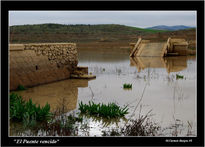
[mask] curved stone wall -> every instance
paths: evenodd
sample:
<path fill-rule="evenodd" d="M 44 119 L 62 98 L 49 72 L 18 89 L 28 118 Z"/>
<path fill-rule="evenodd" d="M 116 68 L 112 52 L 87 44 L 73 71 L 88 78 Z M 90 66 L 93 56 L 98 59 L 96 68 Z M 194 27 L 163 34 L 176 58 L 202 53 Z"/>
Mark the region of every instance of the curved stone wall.
<path fill-rule="evenodd" d="M 10 44 L 9 46 L 10 52 L 9 50 L 10 63 L 9 61 L 10 77 L 10 90 L 14 90 L 20 85 L 27 87 L 29 87 L 52 82 L 65 79 L 70 78 L 70 74 L 77 68 L 78 60 L 76 44 L 74 43 L 47 43 L 45 44 Z"/>

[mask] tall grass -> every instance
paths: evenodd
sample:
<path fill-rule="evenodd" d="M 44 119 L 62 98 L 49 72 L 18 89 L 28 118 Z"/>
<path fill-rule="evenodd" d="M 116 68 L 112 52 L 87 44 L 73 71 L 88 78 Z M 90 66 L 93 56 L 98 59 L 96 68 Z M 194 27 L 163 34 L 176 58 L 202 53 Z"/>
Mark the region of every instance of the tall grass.
<path fill-rule="evenodd" d="M 160 128 L 160 126 L 152 121 L 151 121 L 149 113 L 152 111 L 150 111 L 144 116 L 139 114 L 139 118 L 137 119 L 133 119 L 128 121 L 130 122 L 123 127 L 112 128 L 111 130 L 102 131 L 102 136 L 157 136 L 159 132 Z"/>
<path fill-rule="evenodd" d="M 41 128 L 42 131 L 46 133 L 46 136 L 57 136 L 55 135 L 62 136 L 69 136 L 71 135 L 76 136 L 78 132 L 78 124 L 76 126 L 76 122 L 77 123 L 82 123 L 83 119 L 82 117 L 77 117 L 73 115 L 69 114 L 71 115 L 67 116 L 67 112 L 69 111 L 68 107 L 68 103 L 65 97 L 58 99 L 56 107 L 52 117 L 48 122 L 44 122 Z"/>
<path fill-rule="evenodd" d="M 89 100 L 89 104 L 83 104 L 81 101 L 79 104 L 79 109 L 81 112 L 81 113 L 97 116 L 101 117 L 110 118 L 122 117 L 126 115 L 127 113 L 128 115 L 128 110 L 127 106 L 123 108 L 119 108 L 121 107 L 119 106 L 114 103 L 110 103 L 106 105 L 104 104 L 95 104 L 94 102 L 90 101 Z"/>
<path fill-rule="evenodd" d="M 150 119 L 146 117 L 148 116 L 141 116 L 139 119 L 131 120 L 130 123 L 123 128 L 122 131 L 125 136 L 157 136 L 158 134 L 158 130 L 159 132 L 160 127 L 159 125 L 151 121 L 150 120 Z"/>
<path fill-rule="evenodd" d="M 17 94 L 13 93 L 11 93 L 10 96 L 10 119 L 14 121 L 19 121 L 19 122 L 23 121 L 28 123 L 32 121 L 41 121 L 48 120 L 52 114 L 50 112 L 50 105 L 47 103 L 44 107 L 40 107 L 40 105 L 36 106 L 36 104 L 33 104 L 32 100 L 30 98 L 27 102 L 22 99 L 22 97 Z"/>

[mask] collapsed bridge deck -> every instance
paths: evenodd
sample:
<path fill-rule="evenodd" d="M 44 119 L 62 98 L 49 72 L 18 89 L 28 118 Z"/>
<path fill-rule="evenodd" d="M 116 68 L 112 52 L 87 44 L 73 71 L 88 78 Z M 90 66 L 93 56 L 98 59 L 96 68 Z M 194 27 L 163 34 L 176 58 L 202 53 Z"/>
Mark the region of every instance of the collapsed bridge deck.
<path fill-rule="evenodd" d="M 166 42 L 151 42 L 148 40 L 142 40 L 142 38 L 139 38 L 137 42 L 138 43 L 131 43 L 130 45 L 132 49 L 130 56 L 131 57 L 135 57 L 133 56 L 140 57 L 162 57 L 172 55 L 187 55 L 187 53 L 188 43 L 183 39 L 174 39 L 168 38 Z"/>

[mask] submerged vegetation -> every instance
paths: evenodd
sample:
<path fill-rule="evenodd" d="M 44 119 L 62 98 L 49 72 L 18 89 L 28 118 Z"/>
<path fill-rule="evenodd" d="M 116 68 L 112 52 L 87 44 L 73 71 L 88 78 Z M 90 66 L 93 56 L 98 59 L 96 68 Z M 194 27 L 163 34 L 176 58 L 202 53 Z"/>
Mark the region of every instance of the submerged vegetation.
<path fill-rule="evenodd" d="M 139 118 L 134 119 L 130 119 L 124 126 L 119 128 L 120 127 L 109 129 L 111 130 L 102 131 L 102 136 L 156 136 L 160 134 L 160 126 L 152 121 L 151 121 L 149 113 L 152 111 L 150 111 L 144 116 L 140 114 L 139 113 Z"/>
<path fill-rule="evenodd" d="M 128 115 L 128 110 L 127 106 L 123 108 L 119 108 L 121 107 L 119 106 L 114 103 L 108 103 L 107 105 L 103 104 L 96 104 L 93 102 L 89 101 L 89 104 L 83 104 L 81 101 L 79 104 L 79 111 L 80 109 L 81 113 L 83 113 L 96 116 L 107 118 L 111 118 L 122 117 L 126 115 L 127 113 Z"/>
<path fill-rule="evenodd" d="M 123 84 L 123 88 L 126 89 L 131 89 L 132 88 L 132 84 L 125 84 L 127 83 Z"/>
<path fill-rule="evenodd" d="M 67 116 L 68 109 L 67 107 L 68 103 L 65 98 L 59 98 L 59 100 L 57 103 L 57 105 L 55 111 L 54 111 L 52 116 L 50 120 L 47 121 L 49 122 L 44 122 L 40 128 L 42 131 L 46 133 L 46 136 L 57 136 L 55 135 L 62 136 L 76 136 L 78 131 L 78 125 L 77 127 L 76 123 L 82 123 L 83 119 L 82 117 L 77 117 L 73 115 L 69 114 L 71 115 Z"/>
<path fill-rule="evenodd" d="M 55 115 L 48 123 L 43 123 L 41 127 L 39 127 L 39 130 L 41 130 L 46 133 L 46 136 L 57 136 L 55 135 L 62 136 L 76 136 L 78 131 L 78 125 L 75 124 L 78 123 L 82 123 L 83 119 L 81 118 L 75 117 L 74 115 L 70 115 L 68 116 L 60 117 L 57 119 Z"/>
<path fill-rule="evenodd" d="M 183 79 L 185 77 L 182 75 L 176 74 L 176 79 Z"/>
<path fill-rule="evenodd" d="M 18 85 L 17 90 L 26 90 L 26 88 L 22 85 Z"/>
<path fill-rule="evenodd" d="M 146 118 L 146 116 L 135 120 L 131 120 L 131 123 L 127 125 L 122 130 L 122 131 L 125 136 L 157 136 L 158 132 L 159 128 L 160 130 L 160 126 L 159 126 L 155 123 L 153 123 L 153 122 L 148 119 L 150 118 Z"/>

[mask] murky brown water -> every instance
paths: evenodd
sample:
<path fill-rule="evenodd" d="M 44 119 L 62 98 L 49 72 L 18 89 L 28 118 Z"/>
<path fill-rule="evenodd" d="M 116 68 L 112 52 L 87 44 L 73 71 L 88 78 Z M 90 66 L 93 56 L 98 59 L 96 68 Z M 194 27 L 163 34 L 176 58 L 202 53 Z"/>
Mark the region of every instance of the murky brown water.
<path fill-rule="evenodd" d="M 100 102 L 106 103 L 111 102 L 115 102 L 119 105 L 129 105 L 129 113 L 126 117 L 127 119 L 138 116 L 139 112 L 143 115 L 152 109 L 152 117 L 153 121 L 158 122 L 163 127 L 169 127 L 177 121 L 184 125 L 186 127 L 190 123 L 192 127 L 194 134 L 196 134 L 196 62 L 195 57 L 173 57 L 161 58 L 151 57 L 153 58 L 145 57 L 135 58 L 133 59 L 129 58 L 129 50 L 124 50 L 116 52 L 111 52 L 108 50 L 95 50 L 83 51 L 79 51 L 79 66 L 88 66 L 90 72 L 94 75 L 96 75 L 96 79 L 88 81 L 89 80 L 83 80 L 71 79 L 39 86 L 23 91 L 19 91 L 17 92 L 25 98 L 32 98 L 33 102 L 43 105 L 45 105 L 47 101 L 51 106 L 52 110 L 54 110 L 60 99 L 65 98 L 67 102 L 68 110 L 77 110 L 78 106 L 78 102 L 82 101 L 86 104 L 90 99 L 97 103 Z M 103 127 L 102 121 L 93 121 L 91 117 L 87 123 L 90 125 L 89 136 L 101 136 Z M 132 83 L 132 90 L 123 90 L 123 83 Z M 185 79 L 176 79 L 176 74 L 183 75 Z M 186 136 L 187 130 L 183 129 L 179 135 Z M 124 120 L 118 120 L 118 125 L 122 125 Z M 116 126 L 115 122 L 107 125 L 111 127 Z"/>

